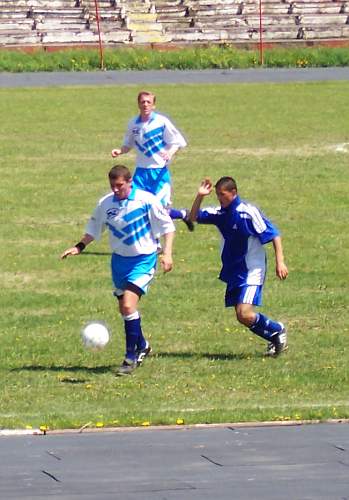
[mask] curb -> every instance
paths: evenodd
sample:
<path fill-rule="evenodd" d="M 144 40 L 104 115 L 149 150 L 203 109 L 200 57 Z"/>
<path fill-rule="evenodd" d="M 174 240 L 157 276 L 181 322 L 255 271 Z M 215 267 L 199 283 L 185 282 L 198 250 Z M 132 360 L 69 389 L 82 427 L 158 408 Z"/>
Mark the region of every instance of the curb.
<path fill-rule="evenodd" d="M 231 430 L 240 428 L 273 427 L 278 427 L 299 426 L 321 424 L 349 424 L 349 419 L 329 419 L 327 420 L 299 420 L 277 421 L 255 422 L 222 423 L 212 424 L 184 424 L 170 425 L 126 427 L 114 427 L 90 428 L 87 424 L 78 429 L 63 429 L 51 430 L 47 429 L 43 430 L 39 429 L 0 429 L 0 437 L 21 436 L 40 436 L 53 435 L 91 433 L 107 433 L 146 431 L 152 430 L 153 431 L 177 431 L 201 429 L 227 428 Z"/>

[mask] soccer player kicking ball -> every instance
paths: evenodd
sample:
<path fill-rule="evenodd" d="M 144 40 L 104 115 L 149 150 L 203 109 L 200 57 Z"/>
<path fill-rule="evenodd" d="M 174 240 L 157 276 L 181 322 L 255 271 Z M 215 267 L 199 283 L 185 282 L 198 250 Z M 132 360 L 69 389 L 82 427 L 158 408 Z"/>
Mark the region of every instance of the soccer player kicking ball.
<path fill-rule="evenodd" d="M 78 255 L 95 239 L 99 240 L 105 228 L 109 234 L 109 240 L 112 253 L 111 263 L 112 277 L 115 288 L 114 294 L 119 302 L 119 310 L 124 320 L 124 324 L 126 340 L 126 352 L 124 361 L 118 370 L 118 375 L 130 375 L 151 351 L 151 347 L 143 335 L 138 305 L 140 297 L 147 292 L 148 287 L 154 275 L 157 261 L 158 239 L 163 236 L 162 253 L 160 257 L 160 262 L 164 272 L 172 271 L 172 247 L 175 228 L 171 218 L 155 196 L 148 192 L 143 191 L 133 186 L 130 172 L 124 165 L 116 165 L 109 171 L 109 181 L 112 192 L 100 199 L 87 225 L 85 233 L 79 243 L 63 252 L 62 259 L 72 255 Z"/>
<path fill-rule="evenodd" d="M 266 355 L 276 357 L 288 349 L 286 330 L 283 323 L 270 319 L 264 314 L 255 312 L 255 306 L 260 306 L 262 302 L 262 292 L 266 270 L 266 253 L 263 245 L 272 241 L 274 247 L 276 266 L 276 274 L 282 281 L 288 277 L 288 270 L 284 260 L 281 238 L 278 230 L 264 215 L 258 208 L 239 197 L 235 180 L 230 177 L 221 177 L 214 186 L 220 206 L 213 208 L 200 208 L 203 198 L 209 195 L 213 189 L 213 185 L 210 179 L 204 179 L 199 188 L 189 216 L 192 221 L 196 221 L 200 224 L 212 224 L 216 226 L 221 234 L 223 241 L 221 257 L 222 267 L 219 278 L 227 284 L 225 296 L 225 307 L 235 307 L 237 320 L 248 328 L 255 334 L 265 339 L 268 343 Z"/>

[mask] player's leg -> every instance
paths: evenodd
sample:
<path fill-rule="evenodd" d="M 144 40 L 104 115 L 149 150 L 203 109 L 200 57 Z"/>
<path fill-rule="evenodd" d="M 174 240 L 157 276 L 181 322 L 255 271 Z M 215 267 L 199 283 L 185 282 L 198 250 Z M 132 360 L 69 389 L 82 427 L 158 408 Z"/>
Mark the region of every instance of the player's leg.
<path fill-rule="evenodd" d="M 121 375 L 131 373 L 136 367 L 140 365 L 146 356 L 150 354 L 151 348 L 149 344 L 144 337 L 141 325 L 141 317 L 138 310 L 138 304 L 142 295 L 146 293 L 149 285 L 155 273 L 156 259 L 156 255 L 147 255 L 143 256 L 126 258 L 113 254 L 112 261 L 112 270 L 113 280 L 116 288 L 114 293 L 117 297 L 119 301 L 119 310 L 124 320 L 124 324 L 126 344 L 126 350 L 125 359 L 117 373 Z"/>
<path fill-rule="evenodd" d="M 128 283 L 124 296 L 124 312 L 122 313 L 125 323 L 126 339 L 128 334 L 130 338 L 130 347 L 135 355 L 132 355 L 132 359 L 136 359 L 138 367 L 142 363 L 145 357 L 146 357 L 151 353 L 152 349 L 149 343 L 144 337 L 141 324 L 141 316 L 137 308 L 138 302 L 145 291 L 133 283 Z M 135 294 L 138 298 L 138 301 L 135 301 Z M 149 279 L 153 279 L 150 276 Z"/>
<path fill-rule="evenodd" d="M 257 312 L 255 316 L 255 320 L 250 329 L 252 332 L 268 341 L 268 346 L 265 354 L 269 356 L 277 356 L 288 349 L 287 334 L 284 324 L 282 322 L 276 321 L 270 318 L 264 314 Z"/>
<path fill-rule="evenodd" d="M 126 351 L 125 358 L 133 362 L 137 362 L 137 345 L 140 338 L 145 342 L 141 327 L 141 320 L 138 308 L 138 304 L 141 293 L 140 291 L 126 289 L 123 294 L 119 303 L 120 312 L 124 321 L 124 325 L 126 341 Z"/>
<path fill-rule="evenodd" d="M 226 307 L 234 306 L 236 314 L 237 320 L 242 324 L 249 328 L 252 332 L 265 340 L 269 343 L 267 352 L 270 355 L 276 356 L 287 349 L 287 336 L 285 328 L 283 324 L 272 319 L 261 313 L 255 311 L 255 306 L 260 306 L 262 302 L 262 286 L 246 286 L 226 290 Z"/>

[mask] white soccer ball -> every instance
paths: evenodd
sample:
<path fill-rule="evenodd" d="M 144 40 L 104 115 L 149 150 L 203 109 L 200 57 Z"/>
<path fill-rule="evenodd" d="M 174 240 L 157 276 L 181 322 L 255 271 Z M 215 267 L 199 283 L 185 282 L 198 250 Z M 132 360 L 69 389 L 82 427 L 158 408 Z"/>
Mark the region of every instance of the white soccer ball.
<path fill-rule="evenodd" d="M 103 349 L 107 344 L 109 342 L 110 336 L 107 326 L 101 322 L 94 321 L 88 323 L 82 328 L 81 335 L 83 344 L 85 348 L 94 351 L 98 351 Z"/>

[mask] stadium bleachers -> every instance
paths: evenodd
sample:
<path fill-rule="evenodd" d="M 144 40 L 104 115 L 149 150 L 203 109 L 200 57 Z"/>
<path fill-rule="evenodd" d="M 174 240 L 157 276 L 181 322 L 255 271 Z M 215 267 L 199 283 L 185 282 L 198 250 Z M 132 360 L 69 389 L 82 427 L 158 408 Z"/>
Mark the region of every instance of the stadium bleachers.
<path fill-rule="evenodd" d="M 261 4 L 262 12 L 262 31 L 264 40 L 274 42 L 308 40 L 349 40 L 349 0 L 260 0 L 237 0 L 98 0 L 101 33 L 103 42 L 107 45 L 125 44 L 190 43 L 209 43 L 257 41 L 260 36 L 260 22 L 259 9 Z M 0 46 L 38 46 L 86 44 L 86 45 L 99 43 L 95 5 L 95 0 L 0 0 Z"/>
<path fill-rule="evenodd" d="M 253 0 L 155 0 L 156 9 L 160 20 L 166 33 L 174 42 L 201 42 L 205 40 L 215 42 L 257 40 L 260 35 L 259 1 Z M 314 39 L 348 39 L 349 9 L 349 2 L 334 0 L 302 0 L 298 1 L 274 0 L 266 0 L 261 3 L 262 11 L 262 31 L 264 40 L 273 42 L 290 40 Z"/>
<path fill-rule="evenodd" d="M 94 44 L 98 43 L 98 33 L 95 6 L 94 2 L 83 0 L 27 0 L 10 0 L 5 2 L 0 0 L 0 46 L 33 45 L 45 45 Z M 99 0 L 99 13 L 102 38 L 106 44 L 129 43 L 131 32 L 125 26 L 125 10 L 115 2 L 108 0 Z"/>

